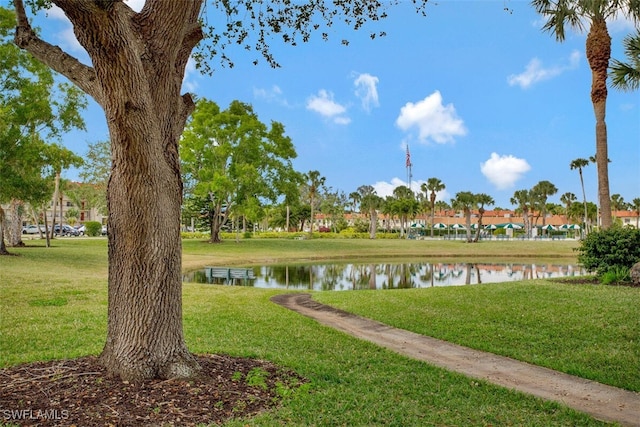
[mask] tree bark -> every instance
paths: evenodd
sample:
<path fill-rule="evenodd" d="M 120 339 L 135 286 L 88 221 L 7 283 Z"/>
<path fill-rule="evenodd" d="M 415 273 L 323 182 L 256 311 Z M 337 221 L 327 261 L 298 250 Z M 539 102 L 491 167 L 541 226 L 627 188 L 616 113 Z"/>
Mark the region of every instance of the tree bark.
<path fill-rule="evenodd" d="M 14 0 L 18 17 L 15 41 L 20 46 L 66 77 L 94 98 L 104 110 L 110 134 L 112 167 L 108 185 L 109 233 L 108 251 L 109 267 L 107 340 L 100 358 L 110 375 L 133 381 L 154 378 L 184 377 L 193 375 L 199 369 L 196 360 L 189 352 L 184 341 L 182 325 L 180 211 L 182 192 L 178 153 L 178 142 L 188 116 L 195 107 L 190 95 L 179 95 L 186 64 L 193 47 L 203 38 L 198 19 L 202 0 L 183 2 L 148 0 L 138 14 L 122 2 L 101 2 L 89 0 L 53 0 L 72 22 L 77 39 L 89 54 L 93 67 L 85 66 L 59 49 L 39 39 L 29 26 L 21 0 Z"/>
<path fill-rule="evenodd" d="M 5 242 L 4 237 L 4 228 L 5 216 L 5 212 L 1 205 L 0 206 L 0 256 L 5 255 L 9 255 L 11 254 L 7 251 Z"/>
<path fill-rule="evenodd" d="M 612 220 L 608 174 L 608 150 L 607 131 L 605 118 L 606 114 L 607 86 L 607 75 L 611 53 L 611 41 L 604 18 L 593 20 L 586 42 L 586 53 L 592 73 L 592 81 L 591 96 L 596 122 L 596 159 L 598 182 L 598 195 L 602 229 L 611 228 Z"/>
<path fill-rule="evenodd" d="M 24 246 L 22 239 L 22 213 L 21 211 L 24 205 L 21 201 L 12 198 L 10 205 L 11 212 L 10 215 L 10 221 L 8 222 L 9 228 L 9 246 L 14 247 L 20 247 Z"/>
<path fill-rule="evenodd" d="M 55 178 L 54 187 L 54 191 L 52 199 L 52 209 L 51 207 L 52 214 L 51 225 L 50 229 L 48 233 L 47 243 L 47 247 L 49 247 L 49 239 L 54 239 L 55 235 L 55 225 L 57 213 L 57 205 L 59 200 L 60 200 L 59 196 L 60 176 L 60 172 L 57 172 Z M 48 227 L 47 222 L 46 208 L 44 217 L 45 223 L 45 228 Z M 59 232 L 61 236 L 61 228 Z"/>
<path fill-rule="evenodd" d="M 435 203 L 436 195 L 434 191 L 432 191 L 430 195 L 431 218 L 431 224 L 430 237 L 433 238 L 434 236 L 434 231 L 433 224 L 434 226 L 435 208 Z"/>
<path fill-rule="evenodd" d="M 377 212 L 375 209 L 371 209 L 370 212 L 370 230 L 369 235 L 370 233 L 370 239 L 374 239 L 376 238 L 377 224 Z"/>

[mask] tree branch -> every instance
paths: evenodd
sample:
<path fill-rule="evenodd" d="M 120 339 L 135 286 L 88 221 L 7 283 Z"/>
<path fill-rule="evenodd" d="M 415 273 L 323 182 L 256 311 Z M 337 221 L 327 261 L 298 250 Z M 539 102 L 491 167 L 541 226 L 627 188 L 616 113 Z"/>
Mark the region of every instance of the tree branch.
<path fill-rule="evenodd" d="M 23 0 L 14 0 L 17 23 L 14 41 L 17 46 L 29 52 L 37 59 L 48 66 L 55 71 L 63 75 L 85 92 L 94 98 L 98 103 L 102 104 L 102 94 L 99 86 L 96 82 L 96 75 L 94 69 L 83 64 L 74 57 L 68 54 L 58 47 L 51 44 L 39 38 L 33 30 L 30 24 L 25 11 Z"/>

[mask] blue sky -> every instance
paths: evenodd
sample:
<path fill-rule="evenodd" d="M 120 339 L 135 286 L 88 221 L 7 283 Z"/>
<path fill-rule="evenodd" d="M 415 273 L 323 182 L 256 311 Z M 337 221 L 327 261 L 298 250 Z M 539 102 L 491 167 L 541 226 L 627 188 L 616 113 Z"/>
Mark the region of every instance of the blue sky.
<path fill-rule="evenodd" d="M 571 192 L 582 200 L 579 175 L 568 167 L 572 159 L 595 155 L 595 122 L 590 97 L 591 75 L 584 51 L 586 34 L 569 31 L 564 43 L 558 43 L 553 36 L 540 30 L 544 22 L 526 1 L 446 1 L 429 4 L 426 18 L 416 14 L 409 2 L 390 8 L 388 18 L 356 32 L 337 25 L 330 30 L 328 43 L 315 36 L 310 42 L 293 47 L 274 41 L 271 48 L 282 68 L 272 69 L 262 59 L 256 67 L 251 62 L 260 56 L 239 49 L 228 51 L 236 65 L 231 69 L 218 66 L 212 76 L 200 75 L 191 64 L 183 87 L 199 97 L 209 98 L 225 108 L 235 99 L 251 104 L 262 122 L 281 121 L 297 150 L 294 167 L 302 173 L 318 169 L 329 187 L 350 193 L 362 185 L 373 185 L 380 196 L 387 196 L 397 185 L 407 185 L 406 150 L 408 145 L 412 166 L 411 188 L 415 191 L 430 177 L 438 177 L 447 187 L 437 197 L 448 202 L 460 191 L 491 194 L 500 208 L 511 208 L 510 199 L 516 190 L 532 188 L 540 180 L 550 180 L 560 191 L 548 201 L 559 203 L 560 194 Z M 640 196 L 640 92 L 626 93 L 610 89 L 607 107 L 611 194 L 621 194 L 627 202 Z M 108 138 L 105 120 L 99 107 L 93 103 L 86 113 L 88 130 L 67 135 L 63 143 L 80 155 L 86 152 L 87 143 Z M 54 10 L 46 20 L 38 19 L 47 39 L 75 55 L 80 55 L 69 24 Z M 634 29 L 630 23 L 620 19 L 609 24 L 614 58 L 622 59 L 622 38 Z M 596 167 L 592 164 L 583 171 L 588 200 L 597 202 Z M 387 37 L 370 39 L 370 32 L 385 31 Z M 67 177 L 75 180 L 78 171 L 67 171 Z M 142 0 L 130 2 L 136 9 Z M 348 47 L 339 42 L 348 38 Z"/>

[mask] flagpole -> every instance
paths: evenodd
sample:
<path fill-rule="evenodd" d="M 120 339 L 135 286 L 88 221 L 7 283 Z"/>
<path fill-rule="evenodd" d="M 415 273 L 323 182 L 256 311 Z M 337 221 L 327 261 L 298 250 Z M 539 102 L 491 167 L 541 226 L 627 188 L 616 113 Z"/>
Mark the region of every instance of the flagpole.
<path fill-rule="evenodd" d="M 409 147 L 407 143 L 406 150 L 406 158 L 407 178 L 408 187 L 411 191 L 412 172 L 411 171 L 412 165 L 411 161 Z"/>

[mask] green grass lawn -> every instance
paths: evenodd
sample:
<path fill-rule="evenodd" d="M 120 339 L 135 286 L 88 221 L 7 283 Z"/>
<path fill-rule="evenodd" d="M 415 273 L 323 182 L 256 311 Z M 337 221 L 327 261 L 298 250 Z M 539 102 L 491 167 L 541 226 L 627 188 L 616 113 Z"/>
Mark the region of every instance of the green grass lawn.
<path fill-rule="evenodd" d="M 389 425 L 393 426 L 456 425 L 525 425 L 529 426 L 570 425 L 605 425 L 592 418 L 562 406 L 461 376 L 399 355 L 331 329 L 270 302 L 268 298 L 282 291 L 189 283 L 184 286 L 184 327 L 188 345 L 195 353 L 218 353 L 267 359 L 293 369 L 310 380 L 310 387 L 288 398 L 279 410 L 228 425 Z M 562 284 L 545 281 L 527 281 L 511 283 L 423 289 L 315 293 L 315 299 L 403 328 L 575 374 L 631 390 L 640 390 L 638 367 L 640 363 L 640 289 Z M 57 239 L 52 248 L 43 248 L 41 242 L 33 241 L 34 248 L 10 249 L 21 256 L 0 258 L 0 367 L 33 361 L 67 358 L 100 353 L 106 333 L 107 252 L 105 239 Z M 520 257 L 563 258 L 575 263 L 574 242 L 485 242 L 475 245 L 446 241 L 272 240 L 251 240 L 213 245 L 196 241 L 184 241 L 184 268 L 196 268 L 209 264 L 250 265 L 276 261 L 342 258 L 438 257 L 511 259 Z"/>

